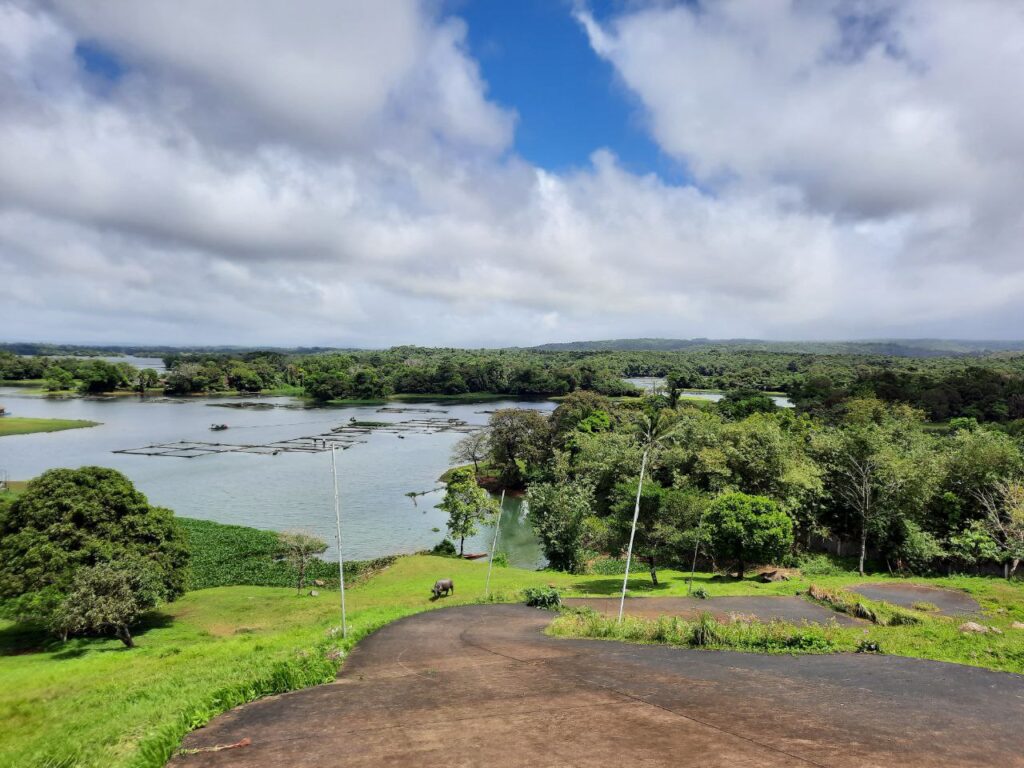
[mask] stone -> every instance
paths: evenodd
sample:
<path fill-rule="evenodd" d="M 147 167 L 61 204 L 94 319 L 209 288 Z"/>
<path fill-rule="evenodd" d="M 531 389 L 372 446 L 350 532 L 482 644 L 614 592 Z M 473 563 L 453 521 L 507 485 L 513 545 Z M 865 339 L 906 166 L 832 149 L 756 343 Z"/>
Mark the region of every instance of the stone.
<path fill-rule="evenodd" d="M 320 579 L 317 579 L 313 581 L 313 585 L 316 587 L 321 587 L 321 588 L 326 586 L 326 582 L 325 581 Z"/>
<path fill-rule="evenodd" d="M 793 577 L 790 571 L 783 569 L 777 569 L 775 570 L 762 572 L 759 577 L 759 580 L 764 583 L 770 583 L 790 580 Z"/>
<path fill-rule="evenodd" d="M 314 589 L 315 590 L 310 590 L 308 594 L 311 596 L 315 597 L 319 595 L 318 591 Z"/>
<path fill-rule="evenodd" d="M 959 631 L 966 633 L 975 633 L 984 634 L 990 631 L 988 627 L 972 621 L 968 621 L 959 626 Z"/>
<path fill-rule="evenodd" d="M 1019 621 L 1015 621 L 1011 624 L 1010 628 L 1016 630 L 1024 630 L 1024 622 Z"/>

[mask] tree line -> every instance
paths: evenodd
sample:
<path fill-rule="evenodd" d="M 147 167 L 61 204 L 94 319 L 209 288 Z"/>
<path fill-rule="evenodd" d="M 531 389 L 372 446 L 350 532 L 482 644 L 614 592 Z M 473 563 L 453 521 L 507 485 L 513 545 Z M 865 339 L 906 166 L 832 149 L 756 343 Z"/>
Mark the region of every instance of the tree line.
<path fill-rule="evenodd" d="M 1024 555 L 1024 457 L 1021 440 L 992 425 L 965 418 L 939 431 L 931 427 L 921 409 L 868 396 L 851 397 L 822 415 L 777 408 L 768 397 L 738 395 L 715 404 L 673 403 L 667 394 L 621 403 L 589 391 L 569 395 L 549 416 L 535 410 L 509 409 L 495 411 L 485 432 L 460 440 L 453 458 L 478 465 L 478 473 L 505 487 L 525 489 L 531 521 L 554 568 L 579 572 L 596 554 L 623 555 L 637 504 L 639 511 L 634 553 L 656 579 L 659 566 L 689 566 L 695 557 L 715 569 L 742 572 L 752 564 L 789 563 L 824 549 L 850 556 L 861 572 L 872 568 L 915 573 L 964 571 L 1000 565 L 1012 576 Z M 646 481 L 638 489 L 642 463 Z"/>

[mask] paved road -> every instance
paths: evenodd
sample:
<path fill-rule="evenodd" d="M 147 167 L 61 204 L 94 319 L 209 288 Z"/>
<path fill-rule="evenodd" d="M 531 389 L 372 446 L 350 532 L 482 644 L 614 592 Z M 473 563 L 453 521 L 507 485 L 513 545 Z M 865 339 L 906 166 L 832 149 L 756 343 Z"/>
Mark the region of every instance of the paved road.
<path fill-rule="evenodd" d="M 883 656 L 847 655 L 789 657 L 701 651 L 584 640 L 559 640 L 542 634 L 551 614 L 521 606 L 462 606 L 425 613 L 393 623 L 359 643 L 335 683 L 262 700 L 226 713 L 186 739 L 187 748 L 205 748 L 251 739 L 249 746 L 176 757 L 172 765 L 289 768 L 343 766 L 690 766 L 699 768 L 921 766 L 1024 766 L 1024 677 L 955 665 Z"/>

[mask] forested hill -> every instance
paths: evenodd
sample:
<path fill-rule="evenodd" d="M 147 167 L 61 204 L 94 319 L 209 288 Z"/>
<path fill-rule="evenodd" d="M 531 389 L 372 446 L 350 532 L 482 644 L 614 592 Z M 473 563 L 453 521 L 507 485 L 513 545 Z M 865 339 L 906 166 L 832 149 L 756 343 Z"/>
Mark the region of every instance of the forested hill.
<path fill-rule="evenodd" d="M 752 339 L 710 339 L 704 338 L 682 339 L 638 338 L 630 339 L 601 340 L 543 344 L 532 348 L 541 351 L 584 352 L 607 351 L 680 351 L 703 347 L 728 348 L 737 351 L 756 351 L 801 354 L 856 354 L 904 357 L 946 357 L 960 355 L 977 355 L 997 352 L 1024 351 L 1024 341 L 913 339 L 846 341 L 772 341 Z"/>

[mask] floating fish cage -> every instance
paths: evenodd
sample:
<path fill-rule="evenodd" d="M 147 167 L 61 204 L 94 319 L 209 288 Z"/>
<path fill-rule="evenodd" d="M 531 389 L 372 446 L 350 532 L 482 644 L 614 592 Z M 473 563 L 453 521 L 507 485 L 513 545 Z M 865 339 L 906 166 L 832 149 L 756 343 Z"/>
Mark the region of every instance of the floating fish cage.
<path fill-rule="evenodd" d="M 340 425 L 327 433 L 256 444 L 243 444 L 203 441 L 175 441 L 112 451 L 117 454 L 187 458 L 196 458 L 215 454 L 232 453 L 245 453 L 263 455 L 276 455 L 283 452 L 298 453 L 319 453 L 338 448 L 345 450 L 355 445 L 366 442 L 366 438 L 374 432 L 394 434 L 403 439 L 408 434 L 436 434 L 442 432 L 471 433 L 482 428 L 458 419 L 422 418 L 390 423 L 369 424 L 365 423 Z"/>

